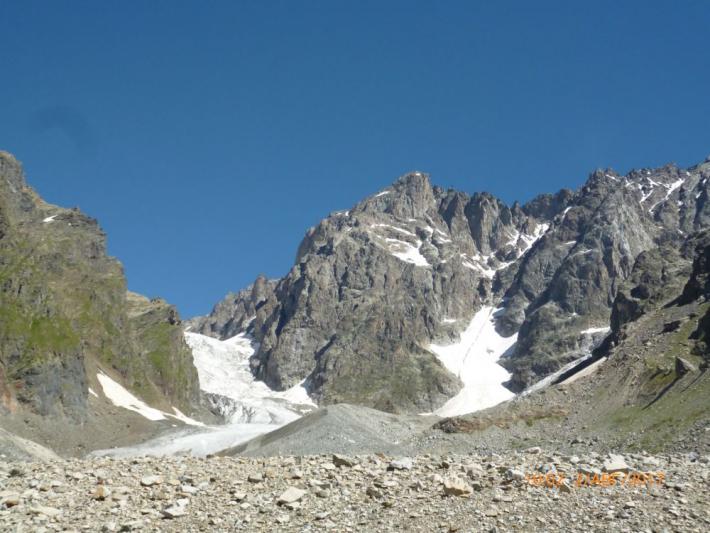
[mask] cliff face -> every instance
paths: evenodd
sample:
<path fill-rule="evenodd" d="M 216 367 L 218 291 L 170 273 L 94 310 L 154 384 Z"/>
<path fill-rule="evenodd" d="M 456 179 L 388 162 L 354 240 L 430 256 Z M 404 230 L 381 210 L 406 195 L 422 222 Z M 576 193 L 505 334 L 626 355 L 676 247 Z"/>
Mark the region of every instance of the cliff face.
<path fill-rule="evenodd" d="M 199 401 L 198 382 L 191 355 L 182 337 L 180 321 L 174 310 L 162 302 L 151 302 L 128 294 L 121 263 L 106 255 L 105 236 L 95 221 L 76 209 L 64 209 L 46 203 L 26 184 L 20 164 L 9 154 L 0 151 L 0 399 L 0 409 L 7 413 L 25 409 L 41 415 L 65 416 L 75 421 L 86 420 L 89 384 L 96 379 L 87 369 L 96 367 L 115 371 L 126 385 L 137 394 L 160 404 L 176 405 L 188 413 Z"/>
<path fill-rule="evenodd" d="M 284 389 L 304 380 L 312 396 L 322 403 L 351 402 L 392 411 L 431 411 L 460 390 L 460 379 L 446 370 L 430 349 L 431 343 L 444 344 L 455 340 L 482 305 L 503 306 L 495 325 L 502 336 L 518 335 L 516 344 L 500 362 L 513 374 L 507 386 L 518 392 L 576 358 L 590 345 L 589 332 L 609 327 L 612 306 L 623 282 L 632 275 L 634 264 L 642 253 L 662 247 L 678 254 L 692 236 L 709 225 L 708 196 L 709 161 L 686 170 L 673 166 L 635 171 L 623 177 L 610 170 L 593 172 L 582 189 L 543 195 L 526 204 L 509 206 L 487 193 L 468 194 L 432 187 L 426 174 L 412 173 L 345 212 L 336 212 L 308 231 L 298 250 L 294 266 L 285 277 L 272 283 L 261 279 L 254 286 L 219 303 L 212 315 L 193 320 L 192 330 L 224 339 L 246 329 L 260 345 L 252 361 L 254 373 L 274 388 Z"/>

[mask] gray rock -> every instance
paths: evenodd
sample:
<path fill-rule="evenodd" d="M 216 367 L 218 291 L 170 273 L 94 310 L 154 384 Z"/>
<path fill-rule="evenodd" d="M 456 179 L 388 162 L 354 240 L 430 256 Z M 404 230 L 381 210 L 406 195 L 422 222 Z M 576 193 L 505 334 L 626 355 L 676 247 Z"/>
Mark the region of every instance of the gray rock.
<path fill-rule="evenodd" d="M 456 476 L 444 478 L 443 487 L 444 493 L 445 495 L 460 496 L 466 496 L 470 495 L 473 491 L 472 487 L 464 481 Z"/>
<path fill-rule="evenodd" d="M 297 502 L 303 498 L 307 492 L 304 490 L 294 487 L 289 487 L 278 497 L 277 502 L 279 505 L 290 504 Z"/>
<path fill-rule="evenodd" d="M 3 506 L 7 507 L 7 508 L 16 506 L 21 502 L 21 498 L 19 493 L 7 491 L 0 491 L 0 507 Z"/>
<path fill-rule="evenodd" d="M 333 454 L 332 461 L 335 466 L 340 466 L 351 467 L 356 465 L 358 463 L 352 458 L 344 455 L 338 454 Z"/>
<path fill-rule="evenodd" d="M 147 476 L 141 477 L 140 484 L 145 487 L 151 487 L 157 485 L 162 484 L 163 480 L 162 476 L 156 475 L 151 475 Z"/>
<path fill-rule="evenodd" d="M 42 505 L 35 505 L 29 508 L 29 513 L 36 515 L 42 515 L 48 517 L 56 517 L 62 514 L 62 510 L 51 507 Z"/>
<path fill-rule="evenodd" d="M 92 494 L 92 498 L 98 500 L 104 500 L 108 499 L 111 495 L 111 491 L 107 486 L 103 485 L 98 485 L 95 489 Z"/>
<path fill-rule="evenodd" d="M 619 472 L 626 472 L 630 471 L 630 467 L 626 463 L 623 456 L 616 454 L 609 454 L 609 457 L 604 461 L 603 466 L 603 470 L 608 473 Z"/>
<path fill-rule="evenodd" d="M 392 470 L 411 470 L 414 464 L 412 459 L 407 457 L 403 457 L 390 462 L 388 468 Z"/>

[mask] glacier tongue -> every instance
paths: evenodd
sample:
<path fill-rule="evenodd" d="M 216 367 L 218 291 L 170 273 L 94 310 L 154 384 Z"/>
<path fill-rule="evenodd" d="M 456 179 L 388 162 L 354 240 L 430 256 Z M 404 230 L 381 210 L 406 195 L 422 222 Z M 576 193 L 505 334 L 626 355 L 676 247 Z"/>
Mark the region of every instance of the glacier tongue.
<path fill-rule="evenodd" d="M 458 343 L 447 345 L 430 345 L 430 350 L 434 352 L 447 369 L 459 377 L 464 385 L 460 392 L 433 413 L 445 417 L 462 415 L 490 407 L 514 397 L 513 393 L 502 385 L 511 375 L 497 363 L 501 356 L 514 345 L 517 339 L 517 333 L 507 338 L 496 333 L 494 318 L 499 309 L 495 309 L 491 306 L 484 306 L 475 314 L 468 327 L 462 332 Z"/>
<path fill-rule="evenodd" d="M 285 391 L 273 391 L 264 383 L 255 379 L 249 366 L 249 359 L 255 351 L 256 345 L 247 334 L 242 333 L 223 341 L 199 334 L 187 332 L 185 338 L 193 353 L 194 363 L 197 369 L 201 388 L 213 408 L 226 418 L 230 423 L 250 423 L 285 424 L 298 418 L 304 413 L 316 407 L 315 403 L 309 398 L 303 382 Z"/>
<path fill-rule="evenodd" d="M 185 338 L 193 353 L 194 364 L 197 369 L 201 389 L 213 409 L 226 418 L 228 424 L 211 427 L 177 429 L 135 446 L 94 451 L 91 455 L 98 456 L 129 457 L 151 455 L 160 456 L 188 453 L 197 456 L 202 456 L 235 446 L 257 436 L 274 430 L 296 419 L 317 406 L 308 396 L 303 382 L 285 391 L 273 391 L 262 382 L 255 380 L 250 370 L 249 359 L 257 346 L 245 332 L 223 341 L 199 334 L 187 332 Z M 181 412 L 177 411 L 173 418 L 180 418 Z"/>

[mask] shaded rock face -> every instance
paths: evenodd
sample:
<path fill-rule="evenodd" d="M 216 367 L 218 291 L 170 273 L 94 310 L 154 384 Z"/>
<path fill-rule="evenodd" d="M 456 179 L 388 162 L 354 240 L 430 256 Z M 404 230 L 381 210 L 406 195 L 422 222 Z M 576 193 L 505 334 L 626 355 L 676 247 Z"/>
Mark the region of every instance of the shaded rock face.
<path fill-rule="evenodd" d="M 500 327 L 507 331 L 519 330 L 519 339 L 514 352 L 503 364 L 514 374 L 508 386 L 518 392 L 543 375 L 548 374 L 573 359 L 581 329 L 609 325 L 610 310 L 622 282 L 629 277 L 639 256 L 637 292 L 627 295 L 636 299 L 646 291 L 658 291 L 673 274 L 663 269 L 670 268 L 687 238 L 707 225 L 706 201 L 710 167 L 707 163 L 685 170 L 670 166 L 652 170 L 634 171 L 623 177 L 609 171 L 596 171 L 571 199 L 568 208 L 554 218 L 551 229 L 521 262 L 512 283 L 505 292 L 508 302 Z M 628 301 L 627 312 L 634 313 L 637 302 Z"/>
<path fill-rule="evenodd" d="M 457 377 L 447 372 L 427 347 L 434 341 L 440 344 L 455 340 L 482 304 L 505 305 L 497 320 L 497 329 L 504 337 L 518 332 L 518 343 L 501 362 L 513 374 L 508 387 L 517 392 L 578 357 L 590 339 L 582 331 L 609 327 L 612 307 L 624 281 L 632 277 L 639 289 L 626 294 L 631 302 L 626 312 L 634 314 L 640 295 L 650 299 L 667 278 L 675 278 L 672 269 L 687 269 L 690 263 L 682 258 L 684 242 L 708 224 L 707 192 L 710 163 L 685 170 L 672 166 L 634 171 L 623 177 L 610 170 L 594 172 L 581 189 L 542 195 L 524 205 L 509 206 L 487 193 L 468 194 L 432 187 L 426 174 L 411 173 L 345 212 L 336 212 L 308 231 L 298 250 L 295 265 L 285 277 L 265 287 L 256 300 L 250 289 L 229 297 L 209 316 L 194 320 L 192 330 L 224 339 L 247 328 L 260 345 L 252 361 L 254 374 L 279 390 L 305 380 L 312 396 L 322 403 L 356 403 L 391 411 L 428 412 L 442 404 L 462 387 Z"/>
<path fill-rule="evenodd" d="M 217 303 L 210 314 L 202 317 L 195 317 L 185 322 L 186 330 L 193 331 L 219 338 L 229 338 L 247 329 L 251 320 L 256 314 L 258 308 L 262 306 L 273 292 L 278 280 L 270 280 L 260 275 L 252 285 L 236 293 L 230 293 L 221 301 Z"/>
<path fill-rule="evenodd" d="M 65 209 L 45 203 L 25 182 L 20 164 L 9 154 L 0 151 L 0 410 L 7 412 L 25 408 L 43 415 L 63 415 L 79 422 L 87 417 L 88 367 L 100 366 L 117 370 L 131 390 L 146 398 L 172 402 L 188 412 L 198 399 L 198 383 L 190 352 L 181 335 L 182 327 L 175 311 L 165 303 L 139 304 L 136 295 L 128 297 L 121 263 L 106 255 L 104 234 L 94 220 L 75 209 Z"/>

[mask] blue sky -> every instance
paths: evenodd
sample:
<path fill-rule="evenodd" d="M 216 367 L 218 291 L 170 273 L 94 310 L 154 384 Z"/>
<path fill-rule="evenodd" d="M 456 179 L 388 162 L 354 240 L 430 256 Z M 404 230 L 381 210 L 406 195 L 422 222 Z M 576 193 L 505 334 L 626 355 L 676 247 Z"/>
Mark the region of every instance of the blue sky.
<path fill-rule="evenodd" d="M 538 193 L 579 186 L 593 168 L 610 166 L 620 171 L 672 162 L 693 165 L 710 153 L 710 41 L 710 1 L 544 2 L 343 2 L 339 1 L 239 2 L 120 1 L 108 2 L 5 0 L 0 3 L 0 148 L 13 152 L 24 163 L 29 181 L 49 202 L 78 207 L 99 220 L 109 237 L 109 251 L 124 263 L 131 289 L 175 303 L 184 317 L 207 312 L 226 292 L 246 286 L 261 272 L 273 278 L 287 273 L 305 230 L 333 210 L 346 208 L 410 170 L 429 171 L 434 183 L 471 192 L 487 190 L 507 201 L 527 200 Z"/>

